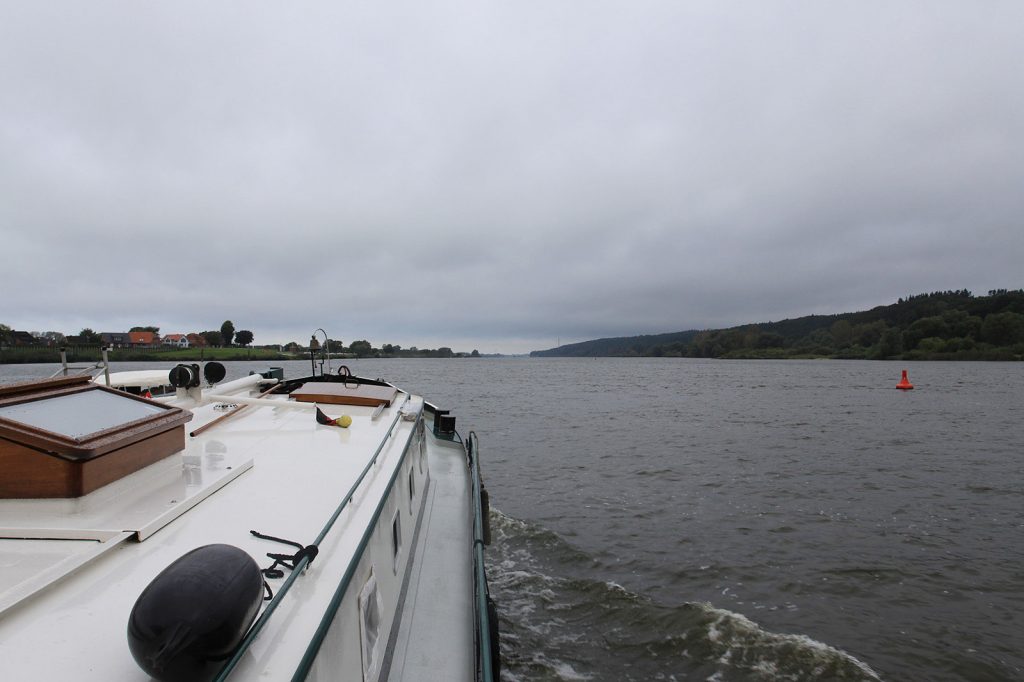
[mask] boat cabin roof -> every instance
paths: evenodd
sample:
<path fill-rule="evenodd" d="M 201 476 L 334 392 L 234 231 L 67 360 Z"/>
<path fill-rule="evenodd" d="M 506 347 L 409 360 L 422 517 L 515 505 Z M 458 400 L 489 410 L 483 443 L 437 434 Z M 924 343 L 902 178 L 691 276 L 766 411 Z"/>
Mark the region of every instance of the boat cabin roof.
<path fill-rule="evenodd" d="M 6 679 L 58 679 L 66 677 L 129 680 L 148 679 L 129 654 L 125 634 L 128 615 L 143 589 L 168 565 L 191 550 L 207 544 L 224 543 L 244 549 L 262 568 L 270 565 L 267 552 L 294 552 L 288 546 L 255 537 L 250 531 L 311 545 L 371 460 L 377 458 L 320 546 L 322 551 L 281 604 L 240 666 L 240 671 L 267 679 L 289 679 L 320 621 L 301 614 L 324 612 L 383 496 L 417 427 L 414 419 L 425 408 L 422 399 L 394 389 L 390 406 L 319 404 L 319 409 L 332 419 L 348 414 L 353 419 L 349 428 L 317 423 L 314 403 L 297 403 L 284 394 L 254 398 L 258 376 L 228 394 L 196 401 L 197 392 L 179 390 L 178 395 L 160 403 L 122 404 L 105 417 L 107 395 L 86 406 L 50 403 L 0 413 L 72 439 L 127 422 L 153 404 L 156 411 L 179 410 L 191 417 L 183 449 L 80 497 L 61 499 L 1 499 L 0 506 L 0 665 Z M 45 407 L 59 407 L 61 419 Z M 220 395 L 220 387 L 204 390 Z"/>

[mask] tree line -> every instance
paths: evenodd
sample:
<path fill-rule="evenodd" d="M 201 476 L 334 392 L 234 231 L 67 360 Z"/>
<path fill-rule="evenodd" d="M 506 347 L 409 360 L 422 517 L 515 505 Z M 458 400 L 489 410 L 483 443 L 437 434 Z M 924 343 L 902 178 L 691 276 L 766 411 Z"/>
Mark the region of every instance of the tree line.
<path fill-rule="evenodd" d="M 219 330 L 210 330 L 198 332 L 198 336 L 202 337 L 206 345 L 213 347 L 229 347 L 235 345 L 245 347 L 251 345 L 254 339 L 254 333 L 249 330 L 236 330 L 231 320 L 225 320 Z M 77 335 L 67 335 L 57 331 L 32 332 L 30 336 L 45 345 L 58 345 L 69 343 L 80 345 L 100 345 L 103 341 L 101 334 L 86 326 Z M 15 343 L 14 331 L 7 324 L 0 324 L 0 343 L 7 345 Z M 159 339 L 159 326 L 134 326 L 129 329 L 129 333 L 138 332 L 151 332 Z"/>
<path fill-rule="evenodd" d="M 20 352 L 13 357 L 0 356 L 0 360 L 21 361 L 48 359 L 53 347 L 67 345 L 69 349 L 92 350 L 95 355 L 103 341 L 102 335 L 89 328 L 84 328 L 76 335 L 67 336 L 58 332 L 32 332 L 30 342 L 16 341 L 14 334 L 25 336 L 20 332 L 15 332 L 8 325 L 0 324 L 0 347 L 20 346 Z M 386 343 L 377 348 L 364 339 L 354 341 L 348 346 L 338 339 L 326 339 L 326 352 L 348 357 L 403 358 L 445 358 L 480 357 L 479 351 L 474 350 L 470 353 L 452 351 L 451 347 L 441 347 L 434 349 L 422 349 L 415 346 L 404 348 L 399 345 Z M 217 330 L 209 330 L 197 333 L 206 344 L 197 344 L 212 348 L 250 347 L 254 339 L 253 331 L 245 330 L 235 330 L 233 323 L 229 319 Z M 263 351 L 276 350 L 280 355 L 279 359 L 287 359 L 291 356 L 306 355 L 314 346 L 314 338 L 307 344 L 291 343 L 260 347 Z M 128 332 L 151 332 L 159 338 L 160 327 L 156 326 L 132 326 Z M 167 352 L 167 348 L 161 347 L 160 352 Z M 317 342 L 315 350 L 322 350 Z M 137 349 L 132 352 L 143 352 Z"/>
<path fill-rule="evenodd" d="M 341 340 L 327 339 L 326 348 L 328 352 L 343 356 L 362 358 L 368 357 L 383 358 L 441 358 L 480 357 L 480 352 L 475 349 L 470 353 L 452 351 L 451 347 L 442 347 L 435 349 L 421 349 L 414 346 L 405 349 L 396 344 L 385 343 L 378 347 L 374 347 L 369 341 L 364 339 L 353 341 L 346 347 Z M 309 346 L 302 346 L 294 341 L 283 346 L 284 350 L 297 353 L 309 350 Z"/>
<path fill-rule="evenodd" d="M 815 315 L 780 321 L 713 330 L 693 330 L 671 334 L 603 339 L 531 353 L 536 356 L 634 356 L 721 358 L 793 358 L 1015 360 L 1024 359 L 1024 290 L 990 290 L 986 296 L 975 296 L 967 289 L 918 294 L 901 298 L 894 304 L 859 312 L 830 315 Z"/>

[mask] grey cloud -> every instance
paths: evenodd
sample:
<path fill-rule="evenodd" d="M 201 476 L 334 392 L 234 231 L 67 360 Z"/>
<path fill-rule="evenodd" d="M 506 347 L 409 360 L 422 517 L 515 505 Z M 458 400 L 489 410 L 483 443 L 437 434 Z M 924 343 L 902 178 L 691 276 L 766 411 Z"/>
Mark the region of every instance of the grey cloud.
<path fill-rule="evenodd" d="M 667 331 L 863 308 L 933 289 L 1017 287 L 1024 248 L 1021 237 L 1024 80 L 1018 31 L 1024 12 L 1016 3 L 991 3 L 982 8 L 955 3 L 599 3 L 374 5 L 179 3 L 167 5 L 103 2 L 7 5 L 0 13 L 0 227 L 5 279 L 33 284 L 5 294 L 0 320 L 19 328 L 75 330 L 151 323 L 181 331 L 215 327 L 228 316 L 263 341 L 304 340 L 312 327 L 335 324 L 340 336 L 424 346 L 429 338 L 516 351 L 599 336 Z"/>

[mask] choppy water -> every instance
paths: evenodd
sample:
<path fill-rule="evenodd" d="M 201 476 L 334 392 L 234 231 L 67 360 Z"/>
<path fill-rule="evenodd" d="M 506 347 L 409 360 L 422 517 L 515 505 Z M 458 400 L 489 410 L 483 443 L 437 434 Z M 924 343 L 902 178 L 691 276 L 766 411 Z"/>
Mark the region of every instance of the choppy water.
<path fill-rule="evenodd" d="M 387 378 L 455 412 L 462 433 L 472 428 L 480 435 L 495 539 L 488 551 L 493 595 L 500 607 L 504 680 L 1024 680 L 1024 425 L 1024 365 L 981 363 L 884 363 L 841 361 L 714 361 L 667 359 L 517 359 L 493 360 L 361 360 L 348 363 L 357 374 Z M 52 367 L 0 366 L 0 382 L 47 373 Z M 905 366 L 917 388 L 905 394 L 893 388 Z M 308 371 L 309 363 L 285 363 L 290 377 Z M 262 364 L 229 363 L 233 377 Z"/>

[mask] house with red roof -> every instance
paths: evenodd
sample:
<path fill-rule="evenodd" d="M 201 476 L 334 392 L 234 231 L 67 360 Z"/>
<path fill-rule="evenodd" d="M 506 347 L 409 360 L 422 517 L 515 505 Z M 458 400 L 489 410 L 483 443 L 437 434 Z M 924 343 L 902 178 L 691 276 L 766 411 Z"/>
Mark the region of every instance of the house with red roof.
<path fill-rule="evenodd" d="M 180 348 L 190 348 L 189 339 L 183 334 L 169 334 L 163 336 L 162 343 L 165 346 L 172 346 Z"/>
<path fill-rule="evenodd" d="M 160 346 L 160 338 L 157 333 L 145 331 L 147 332 L 128 332 L 130 346 L 140 348 L 151 348 Z"/>

